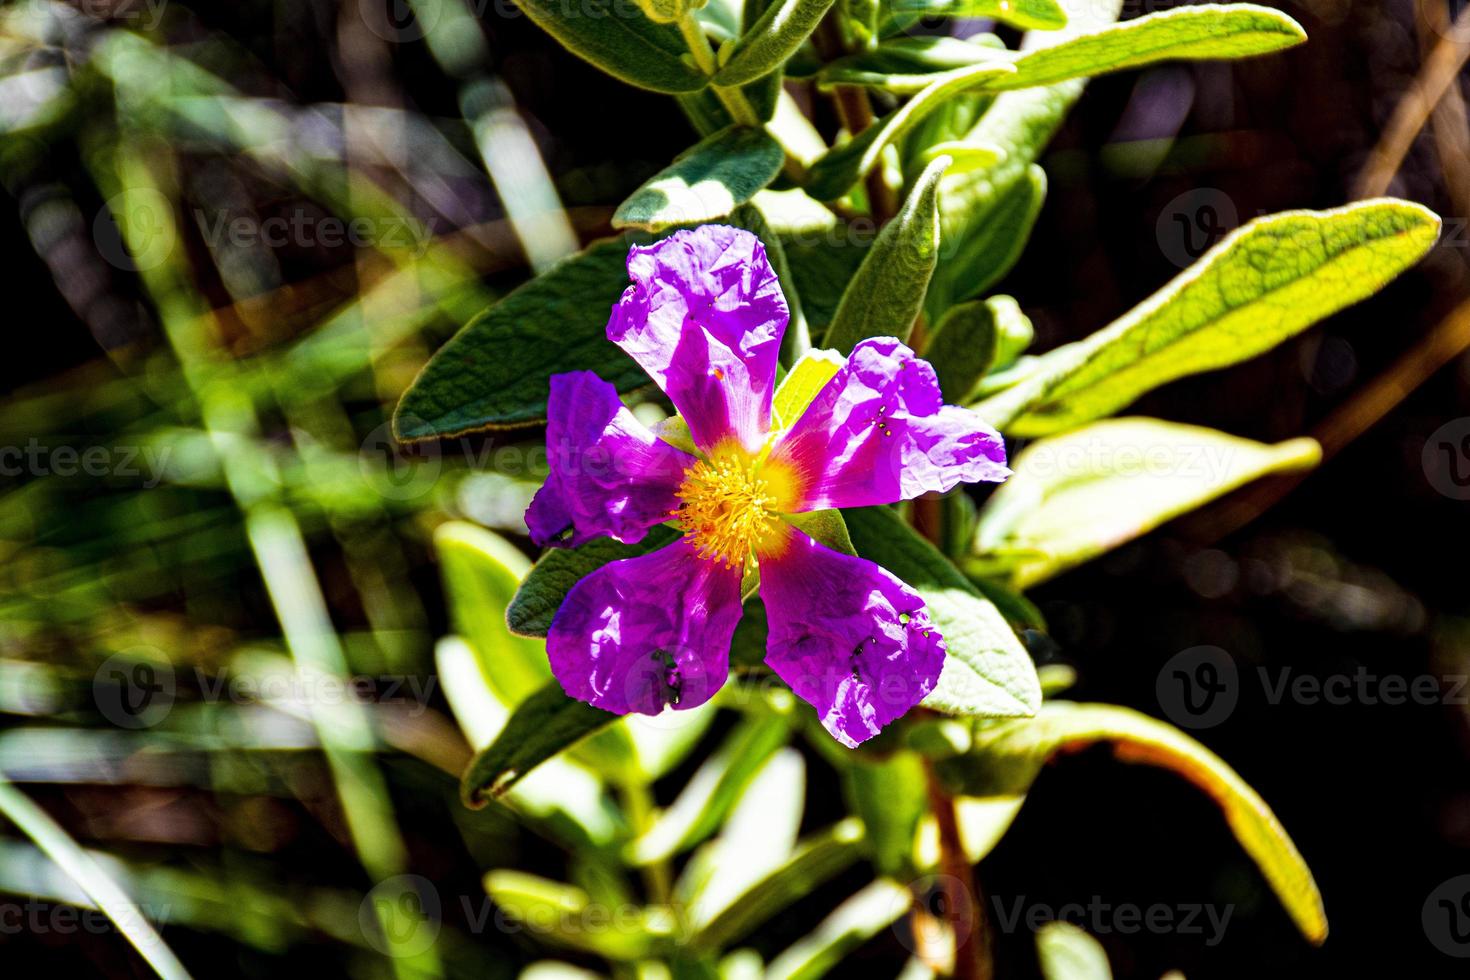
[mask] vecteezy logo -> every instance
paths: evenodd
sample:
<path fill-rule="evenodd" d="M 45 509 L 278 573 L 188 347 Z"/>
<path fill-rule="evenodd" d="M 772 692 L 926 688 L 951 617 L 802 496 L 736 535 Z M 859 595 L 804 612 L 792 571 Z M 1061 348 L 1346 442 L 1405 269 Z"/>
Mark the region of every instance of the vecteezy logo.
<path fill-rule="evenodd" d="M 170 257 L 177 242 L 172 202 L 162 194 L 146 187 L 122 192 L 111 197 L 98 213 L 93 223 L 93 238 L 99 252 L 105 260 L 117 268 L 127 272 L 147 271 L 158 267 Z"/>
<path fill-rule="evenodd" d="M 442 461 L 439 443 L 433 439 L 415 443 L 412 453 L 402 452 L 400 444 L 394 436 L 392 422 L 385 422 L 373 429 L 364 439 L 359 456 L 359 466 L 363 477 L 387 499 L 401 501 L 417 499 L 432 490 L 441 472 Z M 410 431 L 429 430 L 427 425 L 412 417 L 400 417 L 399 425 Z"/>
<path fill-rule="evenodd" d="M 359 908 L 359 925 L 368 943 L 383 954 L 392 957 L 413 957 L 428 951 L 437 940 L 441 925 L 442 907 L 438 891 L 429 880 L 419 875 L 404 874 L 385 879 L 368 891 Z"/>
<path fill-rule="evenodd" d="M 1426 936 L 1437 949 L 1449 956 L 1460 958 L 1470 958 L 1470 873 L 1454 877 L 1444 882 L 1432 891 L 1423 905 L 1421 919 Z"/>
<path fill-rule="evenodd" d="M 1238 700 L 1240 687 L 1237 668 L 1233 659 L 1224 649 L 1212 646 L 1197 646 L 1181 651 L 1164 664 L 1156 679 L 1156 695 L 1161 708 L 1169 719 L 1181 727 L 1195 729 L 1214 727 L 1227 719 L 1233 711 Z"/>
<path fill-rule="evenodd" d="M 1156 224 L 1156 237 L 1162 252 L 1168 260 L 1180 268 L 1190 266 L 1238 225 L 1238 216 L 1233 200 L 1222 191 L 1212 188 L 1196 188 L 1174 198 L 1162 209 Z"/>
<path fill-rule="evenodd" d="M 940 873 L 915 880 L 909 887 L 912 899 L 909 916 L 896 911 L 893 929 L 898 940 L 912 953 L 925 954 L 937 949 L 963 947 L 969 938 L 976 919 L 976 905 L 968 886 L 957 878 Z"/>
<path fill-rule="evenodd" d="M 1422 450 L 1421 463 L 1426 477 L 1432 486 L 1443 495 L 1458 500 L 1470 500 L 1470 417 L 1461 417 L 1445 423 L 1429 436 Z"/>
<path fill-rule="evenodd" d="M 417 4 L 409 0 L 367 0 L 359 5 L 366 27 L 380 38 L 391 43 L 407 43 L 419 40 L 426 36 L 437 22 L 441 5 L 436 3 Z"/>
<path fill-rule="evenodd" d="M 103 662 L 94 675 L 93 690 L 94 700 L 101 714 L 111 723 L 121 728 L 132 729 L 146 728 L 161 722 L 171 710 L 175 695 L 175 679 L 171 666 L 160 657 L 146 657 L 135 652 L 114 655 Z"/>

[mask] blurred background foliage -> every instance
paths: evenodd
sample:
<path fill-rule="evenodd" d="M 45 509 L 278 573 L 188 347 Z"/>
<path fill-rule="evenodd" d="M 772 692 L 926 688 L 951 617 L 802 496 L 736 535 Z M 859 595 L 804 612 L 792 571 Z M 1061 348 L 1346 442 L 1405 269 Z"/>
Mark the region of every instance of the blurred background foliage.
<path fill-rule="evenodd" d="M 454 573 L 456 557 L 490 552 L 512 571 L 521 554 L 473 525 L 513 535 L 542 471 L 533 433 L 477 436 L 404 451 L 390 439 L 388 414 L 432 350 L 496 297 L 608 229 L 614 205 L 695 138 L 672 99 L 625 87 L 565 53 L 507 5 L 418 4 L 455 28 L 425 33 L 403 8 L 360 0 L 199 5 L 94 1 L 9 4 L 0 10 L 0 174 L 12 202 L 0 227 L 12 295 L 0 441 L 27 460 L 0 476 L 0 805 L 13 826 L 0 841 L 0 890 L 19 899 L 108 906 L 110 880 L 161 921 L 166 945 L 114 929 L 0 928 L 5 968 L 138 976 L 184 964 L 196 975 L 263 975 L 285 968 L 335 975 L 513 976 L 550 956 L 593 970 L 630 935 L 664 934 L 666 922 L 550 940 L 498 917 L 497 908 L 629 903 L 696 887 L 714 916 L 757 875 L 790 859 L 814 861 L 808 893 L 780 915 L 721 927 L 795 976 L 847 951 L 842 975 L 896 976 L 922 944 L 900 921 L 907 907 L 857 866 L 842 778 L 812 743 L 787 740 L 788 702 L 617 736 L 639 744 L 591 745 L 516 801 L 527 820 L 458 803 L 456 775 L 495 727 L 495 700 L 450 705 L 445 677 L 477 669 L 474 653 L 444 635 L 513 644 L 471 611 L 508 597 L 494 574 Z M 1040 587 L 1033 595 L 1049 631 L 1028 634 L 1037 663 L 1076 671 L 1072 696 L 1160 713 L 1154 682 L 1171 655 L 1202 643 L 1228 648 L 1244 671 L 1265 663 L 1311 674 L 1465 674 L 1470 630 L 1460 555 L 1470 540 L 1463 502 L 1438 491 L 1421 455 L 1431 432 L 1465 412 L 1470 191 L 1460 79 L 1385 189 L 1446 215 L 1446 236 L 1427 260 L 1377 296 L 1246 366 L 1151 393 L 1139 411 L 1272 441 L 1311 432 L 1330 457 L 1310 478 L 1269 480 Z M 1448 975 L 1419 922 L 1423 897 L 1470 862 L 1470 787 L 1464 706 L 1274 704 L 1249 684 L 1233 717 L 1201 736 L 1270 801 L 1318 876 L 1335 931 L 1320 951 L 1305 944 L 1207 800 L 1171 776 L 1083 752 L 1037 782 L 1014 829 L 981 863 L 984 888 L 1002 901 L 1230 904 L 1235 916 L 1218 947 L 1190 935 L 1100 936 L 1118 976 L 1375 973 Z M 1300 0 L 1287 6 L 1313 43 L 1258 62 L 1162 66 L 1094 81 L 1044 159 L 1050 191 L 1028 250 L 1005 283 L 1037 327 L 1037 350 L 1082 337 L 1150 293 L 1232 225 L 1286 207 L 1329 207 L 1359 195 L 1373 150 L 1457 9 L 1426 0 Z M 604 854 L 689 785 L 711 787 L 679 835 L 631 875 Z M 996 933 L 1000 972 L 1031 976 L 1039 966 L 1030 934 Z M 414 944 L 418 912 L 444 921 L 433 943 Z M 674 883 L 663 859 L 701 844 Z M 353 696 L 320 696 L 333 679 L 357 678 Z M 830 105 L 810 105 L 819 130 L 835 129 Z M 487 727 L 461 734 L 454 711 Z"/>

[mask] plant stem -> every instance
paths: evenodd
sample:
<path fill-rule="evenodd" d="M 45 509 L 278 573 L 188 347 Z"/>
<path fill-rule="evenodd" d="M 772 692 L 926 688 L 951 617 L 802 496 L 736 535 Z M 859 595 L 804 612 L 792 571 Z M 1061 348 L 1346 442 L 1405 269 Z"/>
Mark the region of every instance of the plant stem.
<path fill-rule="evenodd" d="M 938 826 L 940 853 L 939 868 L 945 890 L 945 909 L 955 941 L 953 979 L 958 980 L 992 980 L 994 973 L 992 942 L 979 886 L 961 840 L 954 799 L 943 786 L 927 759 L 925 769 L 930 804 Z"/>
<path fill-rule="evenodd" d="M 625 810 L 634 835 L 641 835 L 650 829 L 653 821 L 653 804 L 647 785 L 631 779 L 621 785 Z M 643 867 L 643 876 L 650 904 L 668 904 L 671 894 L 671 874 L 666 859 L 660 859 Z"/>
<path fill-rule="evenodd" d="M 714 76 L 719 68 L 715 53 L 707 37 L 694 16 L 686 11 L 677 22 L 679 28 L 699 69 L 708 76 Z M 726 87 L 711 83 L 710 87 L 737 124 L 754 127 L 762 126 L 761 119 L 741 89 L 735 86 Z"/>
<path fill-rule="evenodd" d="M 855 138 L 875 122 L 875 118 L 867 90 L 853 86 L 839 85 L 834 87 L 833 98 L 839 121 L 851 138 Z M 885 181 L 881 163 L 869 172 L 865 180 L 871 214 L 880 226 L 885 223 L 898 212 L 898 200 L 893 190 Z M 832 12 L 828 12 L 812 36 L 821 58 L 825 61 L 833 60 L 849 52 Z"/>

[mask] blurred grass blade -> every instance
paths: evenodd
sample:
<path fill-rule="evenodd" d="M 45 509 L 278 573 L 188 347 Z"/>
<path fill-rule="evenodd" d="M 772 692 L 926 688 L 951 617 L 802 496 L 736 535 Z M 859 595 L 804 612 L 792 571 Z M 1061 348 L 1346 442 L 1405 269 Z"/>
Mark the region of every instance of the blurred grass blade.
<path fill-rule="evenodd" d="M 802 938 L 772 960 L 765 974 L 766 980 L 813 980 L 828 975 L 847 955 L 894 923 L 908 912 L 914 898 L 908 888 L 892 879 L 879 879 L 839 904 L 811 934 Z"/>
<path fill-rule="evenodd" d="M 153 970 L 164 980 L 188 980 L 190 974 L 141 913 L 138 906 L 49 815 L 0 774 L 0 811 L 28 837 L 78 885 L 82 888 Z"/>
<path fill-rule="evenodd" d="M 758 715 L 745 719 L 689 780 L 675 802 L 661 814 L 650 829 L 629 844 L 626 853 L 629 863 L 641 866 L 663 861 L 699 842 L 715 831 L 769 758 L 786 742 L 789 732 L 785 719 L 778 716 Z"/>
<path fill-rule="evenodd" d="M 803 812 L 807 787 L 805 764 L 801 755 L 792 748 L 782 748 L 765 763 L 732 809 L 719 836 L 699 849 L 686 865 L 675 892 L 695 929 L 703 926 L 730 905 L 744 891 L 785 862 L 795 846 Z"/>
<path fill-rule="evenodd" d="M 802 844 L 787 862 L 748 889 L 722 913 L 692 937 L 690 947 L 700 951 L 720 950 L 731 946 L 844 870 L 861 857 L 862 825 L 856 818 L 847 818 Z"/>
<path fill-rule="evenodd" d="M 537 939 L 554 944 L 593 953 L 616 960 L 634 960 L 648 955 L 656 939 L 670 936 L 676 924 L 670 914 L 655 909 L 633 916 L 621 908 L 614 928 L 599 924 L 598 916 L 610 910 L 598 910 L 584 890 L 571 885 L 516 871 L 496 870 L 485 875 L 485 890 L 504 913 L 531 931 Z"/>

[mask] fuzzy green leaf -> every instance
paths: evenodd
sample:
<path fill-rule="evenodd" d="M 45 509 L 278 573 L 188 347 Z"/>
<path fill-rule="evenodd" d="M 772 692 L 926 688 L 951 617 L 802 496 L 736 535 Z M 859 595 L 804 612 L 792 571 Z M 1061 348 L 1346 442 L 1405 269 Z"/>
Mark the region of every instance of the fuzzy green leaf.
<path fill-rule="evenodd" d="M 1051 351 L 1024 381 L 981 404 L 980 410 L 991 422 L 1016 435 L 1034 436 L 1065 430 L 1119 410 L 1150 389 L 1184 376 L 1227 366 L 1262 353 L 1331 314 L 1370 295 L 1420 259 L 1436 241 L 1440 225 L 1438 217 L 1418 204 L 1376 199 L 1325 212 L 1293 211 L 1258 219 L 1237 230 L 1160 291 L 1109 326 L 1082 341 Z"/>
<path fill-rule="evenodd" d="M 523 636 L 546 637 L 553 618 L 569 590 L 582 578 L 611 561 L 646 554 L 672 542 L 679 533 L 665 526 L 655 526 L 642 541 L 635 544 L 624 544 L 609 538 L 597 538 L 573 549 L 551 549 L 545 552 L 522 583 L 505 614 L 512 631 Z"/>
<path fill-rule="evenodd" d="M 1031 444 L 1013 462 L 1014 475 L 996 491 L 981 514 L 976 545 L 983 555 L 1011 553 L 1021 556 L 1009 574 L 1016 585 L 1025 589 L 1114 548 L 1245 483 L 1271 473 L 1312 467 L 1320 459 L 1320 447 L 1311 439 L 1295 439 L 1272 446 L 1230 436 L 1211 429 L 1137 418 L 1107 420 Z"/>
<path fill-rule="evenodd" d="M 597 243 L 518 288 L 470 322 L 436 353 L 400 400 L 394 420 L 395 434 L 404 441 L 449 437 L 471 431 L 529 425 L 544 421 L 551 375 L 566 371 L 592 370 L 624 392 L 650 383 L 645 373 L 605 337 L 609 311 L 628 284 L 625 263 L 631 241 L 621 237 Z"/>
<path fill-rule="evenodd" d="M 538 765 L 616 721 L 619 716 L 568 697 L 557 681 L 551 681 L 516 707 L 505 727 L 490 745 L 476 754 L 461 779 L 461 797 L 467 807 L 480 808 L 490 799 L 502 795 Z"/>
<path fill-rule="evenodd" d="M 916 183 L 897 216 L 884 227 L 844 293 L 827 332 L 824 346 L 848 355 L 859 341 L 870 337 L 891 336 L 906 341 L 923 306 L 925 292 L 938 258 L 939 232 L 936 186 L 950 159 L 943 156 L 929 165 Z"/>
<path fill-rule="evenodd" d="M 946 640 L 947 658 L 938 684 L 923 704 L 948 714 L 1011 717 L 1033 715 L 1041 701 L 1039 683 L 1029 654 L 994 605 L 982 597 L 968 579 L 932 545 L 919 536 L 888 508 L 875 507 L 843 511 L 856 553 L 878 563 L 915 589 L 924 598 L 931 620 Z"/>
<path fill-rule="evenodd" d="M 729 127 L 706 138 L 674 160 L 672 164 L 647 181 L 617 208 L 611 223 L 618 228 L 634 227 L 659 232 L 678 225 L 702 223 L 724 218 L 766 186 L 779 173 L 785 156 L 779 144 L 762 128 Z"/>
<path fill-rule="evenodd" d="M 924 18 L 943 17 L 958 19 L 985 19 L 997 21 L 1022 30 L 1057 30 L 1067 25 L 1067 14 L 1055 0 L 895 0 L 891 9 L 891 22 L 885 26 L 885 33 L 898 32 Z"/>
<path fill-rule="evenodd" d="M 630 16 L 612 0 L 588 0 L 574 8 L 553 0 L 515 0 L 533 22 L 553 36 L 567 49 L 613 76 L 635 86 L 666 93 L 692 92 L 703 88 L 709 81 L 688 58 L 688 49 L 679 31 L 672 26 L 655 23 L 643 16 Z"/>
<path fill-rule="evenodd" d="M 835 0 L 776 0 L 746 32 L 740 39 L 720 52 L 720 68 L 712 80 L 719 86 L 741 85 L 771 73 L 782 66 L 811 34 Z"/>

